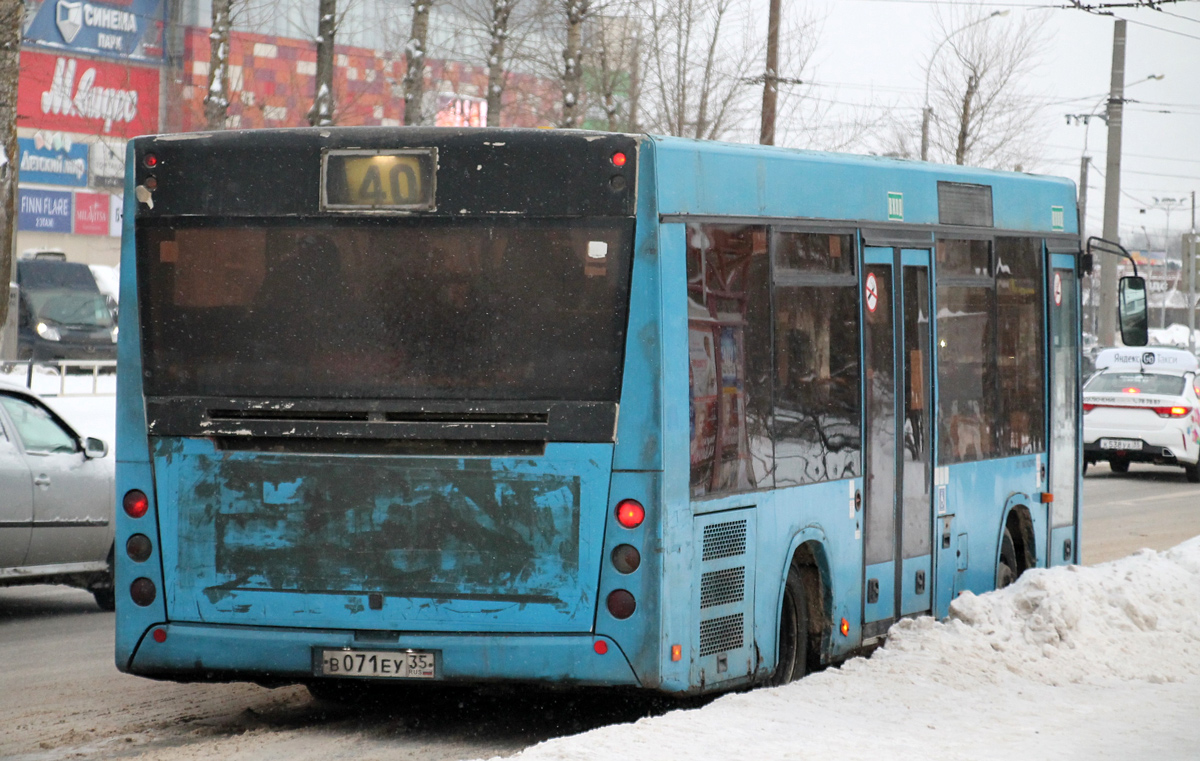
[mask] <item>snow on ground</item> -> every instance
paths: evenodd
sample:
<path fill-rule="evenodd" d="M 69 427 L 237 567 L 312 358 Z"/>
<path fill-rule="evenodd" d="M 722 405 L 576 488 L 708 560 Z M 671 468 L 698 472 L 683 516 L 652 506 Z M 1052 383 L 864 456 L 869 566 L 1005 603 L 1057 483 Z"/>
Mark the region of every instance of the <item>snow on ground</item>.
<path fill-rule="evenodd" d="M 1032 570 L 1006 590 L 978 596 L 967 593 L 953 603 L 950 618 L 941 623 L 928 618 L 905 620 L 891 629 L 887 645 L 868 659 L 859 658 L 787 686 L 726 696 L 705 707 L 547 741 L 525 751 L 519 758 L 558 761 L 621 757 L 689 761 L 716 759 L 835 759 L 839 761 L 910 759 L 1187 759 L 1200 759 L 1200 536 L 1162 554 L 1149 550 L 1100 566 Z"/>

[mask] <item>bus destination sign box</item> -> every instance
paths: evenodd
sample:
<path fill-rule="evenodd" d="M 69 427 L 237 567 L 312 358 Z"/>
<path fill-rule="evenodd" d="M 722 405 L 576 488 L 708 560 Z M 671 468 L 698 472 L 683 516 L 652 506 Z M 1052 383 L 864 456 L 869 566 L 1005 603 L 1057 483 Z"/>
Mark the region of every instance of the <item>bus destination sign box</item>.
<path fill-rule="evenodd" d="M 435 193 L 437 158 L 437 148 L 416 148 L 397 150 L 327 150 L 322 153 L 322 210 L 357 212 L 368 211 L 387 212 L 432 211 L 436 209 Z"/>

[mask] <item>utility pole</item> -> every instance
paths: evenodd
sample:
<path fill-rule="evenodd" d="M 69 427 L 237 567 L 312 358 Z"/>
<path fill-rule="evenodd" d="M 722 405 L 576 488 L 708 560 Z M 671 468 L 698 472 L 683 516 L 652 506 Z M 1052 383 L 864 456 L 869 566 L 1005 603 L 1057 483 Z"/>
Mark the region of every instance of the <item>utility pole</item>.
<path fill-rule="evenodd" d="M 1078 187 L 1077 214 L 1079 230 L 1079 236 L 1082 241 L 1086 241 L 1087 200 L 1090 157 L 1084 154 L 1081 158 L 1079 186 Z M 1088 279 L 1089 299 L 1092 315 L 1096 315 L 1095 284 L 1095 278 L 1089 274 Z M 1085 322 L 1094 332 L 1096 328 L 1094 322 Z"/>
<path fill-rule="evenodd" d="M 1190 352 L 1195 353 L 1195 288 L 1197 249 L 1198 237 L 1196 231 L 1196 210 L 1195 191 L 1191 191 L 1191 221 L 1189 241 L 1190 245 L 1187 252 L 1180 252 L 1187 262 L 1188 280 L 1188 297 L 1187 308 L 1189 333 L 1188 338 L 1188 347 Z"/>
<path fill-rule="evenodd" d="M 1108 140 L 1107 139 L 1103 238 L 1119 243 L 1119 212 L 1120 190 L 1121 152 L 1124 93 L 1126 33 L 1126 20 L 1115 20 L 1110 91 L 1107 110 Z M 1101 280 L 1099 332 L 1099 339 L 1102 346 L 1111 346 L 1116 344 L 1117 310 L 1116 304 L 1117 286 L 1117 261 L 1115 257 L 1107 257 L 1101 266 Z"/>
<path fill-rule="evenodd" d="M 768 30 L 760 135 L 760 145 L 775 145 L 775 135 L 777 100 L 779 82 L 778 61 L 778 45 L 781 5 L 781 0 L 770 0 L 769 7 Z"/>

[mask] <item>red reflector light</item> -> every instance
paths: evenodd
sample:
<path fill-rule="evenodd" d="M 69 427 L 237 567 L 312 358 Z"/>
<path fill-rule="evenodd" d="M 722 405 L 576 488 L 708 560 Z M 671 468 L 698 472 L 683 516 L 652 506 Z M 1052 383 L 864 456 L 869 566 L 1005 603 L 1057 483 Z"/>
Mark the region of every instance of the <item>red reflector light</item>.
<path fill-rule="evenodd" d="M 621 167 L 625 165 L 627 161 L 626 155 L 622 152 L 617 152 L 612 155 L 611 159 L 614 166 Z"/>
<path fill-rule="evenodd" d="M 1188 415 L 1191 411 L 1191 407 L 1179 406 L 1166 406 L 1162 407 L 1156 407 L 1152 408 L 1160 417 L 1169 418 L 1179 418 Z"/>
<path fill-rule="evenodd" d="M 158 162 L 157 156 L 154 154 L 146 154 L 143 160 L 144 165 L 148 168 L 153 168 L 157 166 Z"/>
<path fill-rule="evenodd" d="M 166 641 L 167 637 L 167 632 L 163 629 L 155 629 L 152 634 L 154 641 L 161 644 Z"/>
<path fill-rule="evenodd" d="M 639 526 L 644 521 L 645 515 L 645 509 L 637 500 L 627 499 L 621 501 L 617 506 L 617 520 L 623 527 L 631 529 Z"/>
<path fill-rule="evenodd" d="M 134 489 L 130 491 L 124 496 L 123 503 L 123 507 L 125 511 L 130 517 L 135 518 L 143 517 L 148 511 L 148 499 L 142 491 Z"/>
<path fill-rule="evenodd" d="M 671 646 L 671 659 L 673 662 L 677 662 L 681 660 L 682 656 L 682 652 L 681 645 L 677 644 Z"/>
<path fill-rule="evenodd" d="M 594 650 L 597 654 L 602 655 L 606 654 L 608 650 L 608 647 L 606 642 L 602 640 L 597 640 L 594 644 Z"/>
<path fill-rule="evenodd" d="M 626 590 L 618 589 L 610 593 L 607 599 L 607 606 L 610 613 L 617 619 L 622 620 L 629 618 L 634 612 L 636 608 L 636 603 L 632 594 Z"/>
<path fill-rule="evenodd" d="M 139 606 L 144 607 L 151 605 L 154 601 L 156 597 L 156 588 L 153 582 L 149 578 L 141 577 L 134 580 L 130 586 L 130 594 L 133 601 Z"/>

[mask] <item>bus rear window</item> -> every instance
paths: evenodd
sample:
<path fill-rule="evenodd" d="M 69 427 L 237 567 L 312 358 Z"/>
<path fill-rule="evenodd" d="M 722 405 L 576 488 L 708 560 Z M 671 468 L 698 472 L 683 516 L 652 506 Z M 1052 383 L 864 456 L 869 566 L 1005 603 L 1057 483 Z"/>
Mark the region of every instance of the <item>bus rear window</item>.
<path fill-rule="evenodd" d="M 254 397 L 617 400 L 627 314 L 633 226 L 630 220 L 451 223 L 384 220 L 365 226 L 359 218 L 353 226 L 333 220 L 302 227 L 273 223 L 241 227 L 192 226 L 142 229 L 139 259 L 147 394 Z"/>

